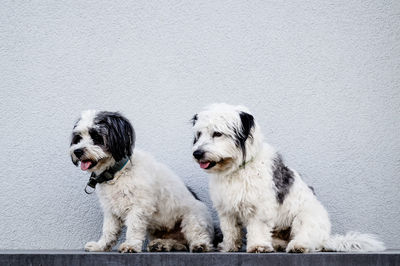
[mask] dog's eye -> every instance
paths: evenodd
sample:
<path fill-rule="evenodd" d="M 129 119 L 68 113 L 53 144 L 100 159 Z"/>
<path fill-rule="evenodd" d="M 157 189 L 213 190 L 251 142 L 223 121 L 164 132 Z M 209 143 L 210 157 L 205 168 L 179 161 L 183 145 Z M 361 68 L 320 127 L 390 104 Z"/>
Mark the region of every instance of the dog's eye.
<path fill-rule="evenodd" d="M 213 138 L 222 136 L 222 133 L 218 132 L 214 132 L 212 138 L 213 136 Z"/>
<path fill-rule="evenodd" d="M 76 144 L 83 138 L 79 135 L 74 135 L 74 136 L 72 140 L 71 144 Z"/>
<path fill-rule="evenodd" d="M 91 131 L 90 134 L 90 135 L 92 139 L 94 144 L 97 145 L 102 145 L 104 144 L 103 137 L 100 135 L 95 131 Z"/>

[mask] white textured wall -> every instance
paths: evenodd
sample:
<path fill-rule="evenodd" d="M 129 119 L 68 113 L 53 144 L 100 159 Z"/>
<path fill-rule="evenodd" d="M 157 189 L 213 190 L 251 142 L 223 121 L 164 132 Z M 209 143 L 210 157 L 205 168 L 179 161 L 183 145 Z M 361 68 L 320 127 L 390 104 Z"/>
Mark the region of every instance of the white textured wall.
<path fill-rule="evenodd" d="M 191 116 L 205 105 L 214 102 L 240 103 L 248 106 L 255 114 L 269 142 L 282 151 L 289 165 L 297 169 L 316 192 L 331 214 L 334 232 L 353 230 L 378 233 L 390 248 L 400 247 L 400 138 L 400 2 L 367 0 L 351 1 L 168 1 L 127 1 L 3 1 L 0 8 L 0 126 L 0 166 L 0 248 L 81 248 L 87 240 L 96 239 L 100 233 L 102 216 L 95 195 L 89 196 L 82 191 L 89 176 L 73 166 L 68 155 L 70 131 L 81 110 L 91 108 L 122 112 L 132 121 L 137 132 L 137 146 L 149 151 L 170 166 L 208 202 L 207 177 L 191 159 Z"/>

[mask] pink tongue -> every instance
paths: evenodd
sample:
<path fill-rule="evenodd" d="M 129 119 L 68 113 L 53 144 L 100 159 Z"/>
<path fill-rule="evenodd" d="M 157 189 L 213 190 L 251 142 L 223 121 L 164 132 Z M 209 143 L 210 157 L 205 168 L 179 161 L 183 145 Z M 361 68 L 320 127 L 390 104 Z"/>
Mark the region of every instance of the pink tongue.
<path fill-rule="evenodd" d="M 199 163 L 201 168 L 203 169 L 207 168 L 210 164 L 210 162 L 207 162 L 203 163 L 201 162 Z"/>
<path fill-rule="evenodd" d="M 91 161 L 87 161 L 83 162 L 82 160 L 81 165 L 81 170 L 85 171 L 88 170 L 92 163 Z"/>

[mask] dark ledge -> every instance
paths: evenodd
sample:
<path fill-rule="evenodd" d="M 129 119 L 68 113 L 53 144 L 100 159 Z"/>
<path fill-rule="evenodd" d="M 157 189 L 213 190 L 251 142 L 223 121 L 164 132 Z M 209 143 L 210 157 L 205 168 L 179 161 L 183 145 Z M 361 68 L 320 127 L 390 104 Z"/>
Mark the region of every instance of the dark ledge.
<path fill-rule="evenodd" d="M 266 265 L 270 266 L 279 265 L 296 265 L 300 266 L 311 265 L 333 265 L 337 266 L 346 265 L 377 265 L 381 266 L 386 265 L 400 266 L 400 250 L 389 250 L 384 252 L 356 253 L 328 253 L 296 254 L 279 253 L 259 254 L 235 253 L 154 253 L 120 254 L 116 252 L 111 252 L 91 253 L 78 250 L 4 250 L 0 252 L 0 265 L 97 265 L 172 265 L 176 266 L 181 265 L 204 265 L 208 266 L 215 265 L 221 266 L 244 265 Z"/>

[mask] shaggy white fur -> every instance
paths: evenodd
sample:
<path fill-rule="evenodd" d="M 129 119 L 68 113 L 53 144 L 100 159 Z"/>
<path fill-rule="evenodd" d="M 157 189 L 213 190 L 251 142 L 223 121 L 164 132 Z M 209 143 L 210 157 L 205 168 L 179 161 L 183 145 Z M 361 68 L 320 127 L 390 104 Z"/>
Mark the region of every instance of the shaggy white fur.
<path fill-rule="evenodd" d="M 375 251 L 384 250 L 384 245 L 373 236 L 367 234 L 351 233 L 344 236 L 330 236 L 331 225 L 327 212 L 311 190 L 296 171 L 285 166 L 279 154 L 269 145 L 263 142 L 263 136 L 258 125 L 247 108 L 240 106 L 233 106 L 225 104 L 213 104 L 193 117 L 193 128 L 195 137 L 193 148 L 193 155 L 201 168 L 212 175 L 209 182 L 211 198 L 219 216 L 221 228 L 223 235 L 223 241 L 220 245 L 221 251 L 239 251 L 242 245 L 242 226 L 247 228 L 247 252 L 270 252 L 283 249 L 289 252 L 309 252 L 325 250 L 336 251 Z M 283 231 L 288 231 L 287 236 L 281 236 Z"/>
<path fill-rule="evenodd" d="M 99 199 L 104 213 L 103 232 L 101 238 L 96 242 L 90 242 L 85 245 L 85 251 L 103 251 L 110 250 L 117 240 L 122 225 L 126 225 L 126 241 L 118 247 L 120 252 L 141 252 L 143 243 L 148 233 L 151 241 L 148 248 L 153 251 L 185 250 L 187 245 L 190 251 L 198 252 L 211 250 L 214 229 L 211 217 L 205 205 L 194 198 L 179 177 L 163 164 L 159 163 L 150 155 L 137 149 L 123 169 L 117 172 L 112 180 L 98 184 L 96 190 Z M 73 131 L 73 137 L 70 149 L 71 158 L 75 164 L 82 163 L 81 168 L 99 175 L 114 165 L 118 151 L 129 151 L 134 141 L 134 133 L 128 121 L 117 113 L 87 111 L 82 114 Z M 126 143 L 119 141 L 125 137 L 130 136 Z M 119 149 L 115 149 L 117 144 Z"/>

